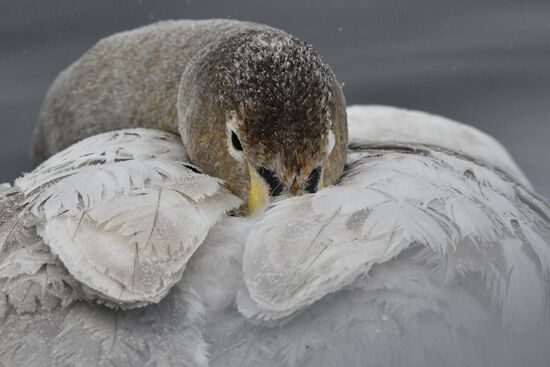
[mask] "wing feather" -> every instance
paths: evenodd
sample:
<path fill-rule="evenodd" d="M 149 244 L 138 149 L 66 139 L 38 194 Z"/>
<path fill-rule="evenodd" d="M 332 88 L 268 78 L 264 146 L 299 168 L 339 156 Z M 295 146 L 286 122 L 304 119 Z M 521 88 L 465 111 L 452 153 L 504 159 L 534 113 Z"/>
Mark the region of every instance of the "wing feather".
<path fill-rule="evenodd" d="M 531 187 L 527 178 L 504 147 L 495 139 L 489 135 L 471 126 L 440 116 L 423 112 L 387 106 L 367 105 L 356 105 L 347 107 L 349 138 L 350 147 L 354 147 L 373 142 L 380 143 L 386 143 L 395 142 L 433 145 L 475 158 L 489 165 L 500 169 L 527 187 Z"/>
<path fill-rule="evenodd" d="M 129 366 L 203 367 L 208 365 L 206 347 L 197 323 L 196 314 L 192 309 L 194 296 L 177 287 L 160 303 L 141 309 L 127 311 L 117 310 L 81 302 L 48 310 L 38 310 L 31 314 L 9 313 L 3 322 L 0 337 L 0 365 L 17 366 L 21 365 L 34 367 L 47 366 Z"/>
<path fill-rule="evenodd" d="M 188 161 L 186 152 L 177 135 L 165 131 L 149 129 L 135 128 L 137 129 L 122 130 L 96 135 L 92 138 L 83 140 L 58 153 L 40 165 L 30 173 L 18 179 L 16 185 L 26 192 L 33 192 L 37 187 L 42 187 L 63 177 L 69 176 L 88 166 L 109 164 L 129 160 L 138 160 L 153 158 L 170 161 Z"/>
<path fill-rule="evenodd" d="M 29 227 L 40 235 L 53 254 L 81 285 L 81 296 L 113 306 L 128 308 L 159 302 L 180 278 L 188 260 L 205 238 L 209 230 L 226 212 L 239 206 L 242 202 L 227 190 L 219 179 L 207 176 L 183 161 L 187 156 L 181 143 L 175 135 L 155 130 L 134 129 L 107 133 L 89 138 L 68 148 L 46 161 L 34 171 L 17 180 L 13 189 L 7 189 L 0 212 L 5 219 L 0 228 L 0 238 L 15 237 L 8 228 L 14 227 L 17 232 Z M 22 217 L 28 218 L 25 225 L 19 222 Z"/>
<path fill-rule="evenodd" d="M 340 184 L 320 191 L 316 194 L 285 200 L 275 204 L 253 227 L 246 244 L 243 263 L 244 283 L 238 298 L 239 310 L 247 317 L 270 320 L 283 318 L 350 284 L 361 275 L 368 274 L 372 267 L 403 255 L 410 248 L 421 248 L 417 261 L 430 264 L 434 272 L 444 275 L 444 280 L 457 282 L 474 273 L 484 279 L 484 294 L 492 294 L 491 303 L 502 315 L 501 324 L 515 330 L 533 329 L 548 316 L 550 232 L 549 209 L 545 202 L 501 173 L 468 158 L 442 149 L 403 144 L 390 146 L 376 145 L 366 148 L 354 158 Z"/>

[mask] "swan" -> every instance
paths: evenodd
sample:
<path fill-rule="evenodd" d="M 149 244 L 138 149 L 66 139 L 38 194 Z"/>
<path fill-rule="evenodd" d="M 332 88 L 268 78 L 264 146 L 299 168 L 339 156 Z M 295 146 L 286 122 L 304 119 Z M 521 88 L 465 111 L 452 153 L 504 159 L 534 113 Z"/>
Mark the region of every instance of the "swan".
<path fill-rule="evenodd" d="M 348 118 L 332 120 L 316 133 L 322 136 L 313 152 L 328 155 L 317 174 L 309 161 L 301 174 L 282 181 L 284 166 L 269 166 L 271 174 L 254 168 L 243 154 L 253 134 L 247 136 L 237 113 L 230 109 L 219 124 L 209 128 L 218 135 L 210 149 L 223 146 L 218 163 L 231 158 L 230 170 L 218 168 L 219 177 L 201 165 L 199 144 L 186 145 L 185 131 L 153 126 L 131 127 L 117 120 L 116 108 L 106 111 L 117 130 L 103 132 L 86 113 L 77 117 L 88 121 L 75 130 L 52 126 L 53 111 L 63 109 L 63 92 L 71 72 L 61 75 L 46 99 L 42 121 L 37 131 L 36 156 L 54 154 L 11 185 L 0 185 L 0 363 L 7 365 L 328 366 L 427 366 L 544 365 L 549 337 L 550 209 L 545 201 L 533 192 L 527 179 L 504 148 L 491 137 L 471 127 L 427 113 L 382 106 L 351 106 L 335 115 Z M 248 172 L 249 192 L 237 189 L 244 179 L 232 176 L 230 171 Z M 332 117 L 343 100 L 333 99 Z M 252 215 L 246 217 L 235 215 L 243 212 L 243 204 Z M 342 171 L 341 179 L 329 178 Z"/>
<path fill-rule="evenodd" d="M 0 196 L 3 244 L 0 266 L 2 329 L 0 336 L 0 360 L 6 365 L 48 365 L 319 366 L 406 365 L 410 366 L 509 365 L 542 356 L 545 351 L 537 337 L 548 321 L 550 211 L 545 201 L 519 182 L 515 165 L 497 141 L 471 127 L 424 113 L 380 106 L 352 106 L 348 108 L 351 142 L 346 170 L 341 182 L 312 194 L 278 199 L 264 212 L 247 218 L 222 215 L 242 202 L 218 180 L 181 161 L 184 146 L 175 134 L 153 129 L 120 130 L 92 136 L 57 154 L 10 186 L 4 184 Z M 432 145 L 430 137 L 406 135 L 432 123 L 464 140 L 440 141 L 445 147 Z M 515 346 L 514 359 L 504 358 L 509 334 L 537 339 L 540 349 Z M 390 136 L 392 118 L 397 124 L 408 121 L 401 132 L 410 142 L 399 142 Z M 488 149 L 483 154 L 469 157 L 458 151 L 482 141 Z M 363 141 L 356 133 L 369 130 Z M 155 246 L 138 253 L 134 249 Z"/>

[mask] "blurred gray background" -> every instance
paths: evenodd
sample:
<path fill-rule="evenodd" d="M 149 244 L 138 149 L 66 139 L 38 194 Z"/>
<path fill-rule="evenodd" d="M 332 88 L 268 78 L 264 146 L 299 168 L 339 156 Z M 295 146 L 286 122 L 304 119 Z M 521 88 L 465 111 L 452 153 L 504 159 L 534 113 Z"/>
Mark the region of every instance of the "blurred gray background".
<path fill-rule="evenodd" d="M 495 136 L 508 148 L 542 195 L 550 198 L 550 1 L 510 0 L 487 1 L 483 0 L 399 0 L 369 0 L 337 1 L 319 0 L 225 1 L 195 0 L 162 1 L 144 0 L 0 0 L 0 181 L 10 181 L 32 168 L 29 156 L 30 137 L 43 96 L 57 74 L 102 37 L 163 19 L 190 18 L 230 18 L 255 21 L 281 28 L 313 44 L 332 66 L 344 88 L 348 104 L 389 104 L 441 114 L 475 126 Z"/>

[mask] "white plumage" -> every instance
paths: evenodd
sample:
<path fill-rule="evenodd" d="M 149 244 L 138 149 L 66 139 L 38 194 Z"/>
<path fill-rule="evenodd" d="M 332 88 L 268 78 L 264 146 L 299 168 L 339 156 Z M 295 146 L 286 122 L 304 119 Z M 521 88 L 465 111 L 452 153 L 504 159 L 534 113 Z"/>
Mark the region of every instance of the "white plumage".
<path fill-rule="evenodd" d="M 233 366 L 436 366 L 535 365 L 549 354 L 550 209 L 544 200 L 531 192 L 527 180 L 499 142 L 473 128 L 432 115 L 380 106 L 349 107 L 350 145 L 347 170 L 340 184 L 322 189 L 315 194 L 277 200 L 262 214 L 251 218 L 221 217 L 241 204 L 217 179 L 196 172 L 196 168 L 182 162 L 187 156 L 177 137 L 162 131 L 138 129 L 102 134 L 85 140 L 56 155 L 11 186 L 0 187 L 0 272 L 2 331 L 0 335 L 0 365 Z M 130 311 L 112 310 L 96 303 L 123 309 L 153 304 Z"/>
<path fill-rule="evenodd" d="M 175 135 L 161 131 L 134 129 L 99 135 L 76 144 L 50 159 L 34 171 L 15 182 L 15 191 L 22 194 L 19 200 L 9 205 L 17 207 L 19 217 L 32 224 L 53 255 L 59 259 L 70 275 L 80 283 L 82 297 L 128 308 L 159 302 L 180 278 L 188 260 L 207 235 L 209 229 L 225 212 L 239 206 L 240 200 L 228 192 L 218 179 L 197 173 L 197 169 L 181 161 L 186 158 L 184 149 Z M 16 233 L 7 227 L 9 236 L 13 237 Z M 8 221 L 2 228 L 10 226 Z"/>
<path fill-rule="evenodd" d="M 509 175 L 515 180 L 530 188 L 532 188 L 527 178 L 519 168 L 505 148 L 495 139 L 489 135 L 473 127 L 439 116 L 420 111 L 409 110 L 387 106 L 365 105 L 355 105 L 347 108 L 348 119 L 349 141 L 350 146 L 362 145 L 368 142 L 380 143 L 385 142 L 403 142 L 437 146 L 446 149 L 475 158 Z"/>

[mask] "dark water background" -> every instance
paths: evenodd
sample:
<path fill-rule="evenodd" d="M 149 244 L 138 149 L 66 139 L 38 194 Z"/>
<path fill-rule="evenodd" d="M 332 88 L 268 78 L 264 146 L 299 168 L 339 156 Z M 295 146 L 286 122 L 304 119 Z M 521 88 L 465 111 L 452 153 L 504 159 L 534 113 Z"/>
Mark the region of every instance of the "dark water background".
<path fill-rule="evenodd" d="M 330 63 L 342 84 L 349 104 L 367 103 L 388 104 L 438 113 L 478 127 L 496 137 L 508 148 L 542 195 L 550 198 L 550 1 L 420 0 L 335 1 L 313 0 L 232 1 L 186 0 L 171 1 L 65 0 L 0 0 L 0 181 L 10 181 L 31 168 L 29 153 L 30 137 L 42 99 L 50 83 L 59 72 L 102 37 L 163 19 L 189 18 L 196 19 L 218 17 L 257 21 L 281 28 L 313 44 Z"/>

